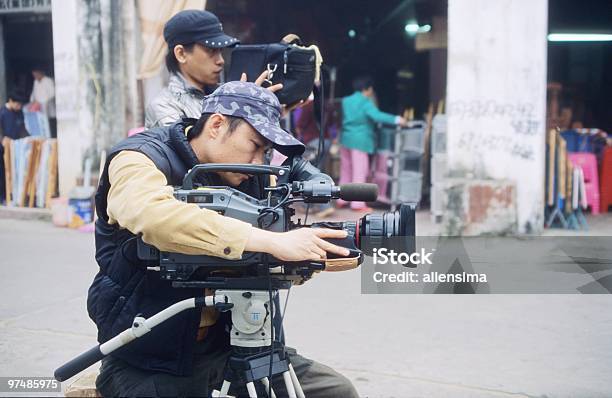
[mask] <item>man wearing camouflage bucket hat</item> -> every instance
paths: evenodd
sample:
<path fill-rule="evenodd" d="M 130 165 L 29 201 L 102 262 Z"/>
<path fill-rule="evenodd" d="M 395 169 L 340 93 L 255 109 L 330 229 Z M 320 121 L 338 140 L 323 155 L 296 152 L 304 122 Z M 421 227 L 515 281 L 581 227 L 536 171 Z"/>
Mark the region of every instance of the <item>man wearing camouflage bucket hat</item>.
<path fill-rule="evenodd" d="M 282 109 L 277 97 L 269 89 L 263 89 L 255 83 L 241 82 L 235 81 L 224 84 L 203 100 L 202 114 L 218 113 L 228 116 L 239 117 L 248 123 L 261 135 L 275 146 L 282 153 L 292 152 L 302 154 L 305 148 L 303 144 L 279 125 Z"/>
<path fill-rule="evenodd" d="M 88 292 L 88 312 L 98 329 L 98 339 L 101 344 L 128 328 L 137 314 L 148 317 L 181 300 L 202 293 L 192 289 L 174 289 L 147 268 L 148 264 L 138 258 L 135 237 L 140 235 L 144 241 L 161 250 L 196 255 L 211 255 L 228 259 L 239 259 L 244 251 L 264 252 L 284 261 L 322 260 L 328 252 L 348 256 L 348 250 L 329 243 L 322 238 L 343 238 L 347 233 L 337 230 L 305 228 L 279 233 L 258 229 L 247 223 L 174 199 L 172 186 L 180 185 L 186 172 L 198 163 L 229 163 L 262 164 L 269 149 L 273 147 L 286 154 L 302 154 L 303 145 L 280 127 L 281 106 L 273 93 L 253 83 L 231 82 L 221 86 L 203 100 L 200 119 L 185 119 L 171 126 L 155 128 L 127 138 L 110 151 L 96 195 L 96 259 L 100 268 Z M 194 309 L 171 318 L 147 334 L 103 359 L 96 385 L 102 396 L 206 396 L 222 382 L 225 363 L 231 351 L 228 332 L 229 315 L 206 309 L 200 313 Z M 358 397 L 357 393 L 348 379 L 328 367 L 298 355 L 294 349 L 288 348 L 289 357 L 307 397 Z M 258 198 L 264 197 L 265 178 L 234 173 L 204 175 L 200 183 L 207 185 L 229 185 Z M 282 379 L 273 378 L 272 384 L 278 396 L 286 396 Z"/>

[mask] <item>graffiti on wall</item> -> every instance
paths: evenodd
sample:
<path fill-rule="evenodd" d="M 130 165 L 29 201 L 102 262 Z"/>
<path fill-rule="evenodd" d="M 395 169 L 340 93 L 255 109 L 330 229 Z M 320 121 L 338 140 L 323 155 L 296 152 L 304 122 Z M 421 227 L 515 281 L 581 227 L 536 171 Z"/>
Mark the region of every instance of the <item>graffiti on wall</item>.
<path fill-rule="evenodd" d="M 514 158 L 529 160 L 534 160 L 535 156 L 532 138 L 538 135 L 542 127 L 540 120 L 536 115 L 534 104 L 522 102 L 501 102 L 494 100 L 480 100 L 464 101 L 460 100 L 449 103 L 447 108 L 449 117 L 462 130 L 458 134 L 457 147 L 466 151 L 477 153 L 488 151 L 502 152 Z M 480 130 L 480 122 L 486 120 L 491 125 L 495 126 L 486 131 Z"/>

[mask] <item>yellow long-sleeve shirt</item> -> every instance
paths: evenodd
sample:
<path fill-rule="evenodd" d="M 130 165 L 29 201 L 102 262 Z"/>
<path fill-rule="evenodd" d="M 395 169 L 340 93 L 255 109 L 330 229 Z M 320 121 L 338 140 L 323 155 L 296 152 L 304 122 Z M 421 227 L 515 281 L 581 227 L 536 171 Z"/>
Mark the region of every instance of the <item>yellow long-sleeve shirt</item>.
<path fill-rule="evenodd" d="M 209 255 L 231 259 L 240 259 L 253 227 L 249 224 L 239 220 L 223 216 L 211 210 L 201 209 L 195 204 L 189 204 L 176 200 L 173 195 L 173 188 L 169 186 L 165 176 L 148 157 L 141 153 L 133 151 L 122 151 L 113 158 L 109 166 L 109 180 L 111 185 L 107 199 L 107 212 L 110 224 L 117 224 L 135 234 L 141 233 L 143 241 L 161 250 L 196 255 Z"/>
<path fill-rule="evenodd" d="M 141 233 L 143 241 L 154 246 L 160 250 L 196 255 L 209 255 L 231 259 L 239 259 L 242 254 L 253 227 L 249 224 L 239 220 L 222 216 L 211 210 L 201 209 L 195 204 L 189 204 L 176 200 L 165 176 L 148 157 L 141 153 L 133 151 L 122 151 L 114 157 L 110 163 L 108 173 L 111 186 L 107 198 L 107 212 L 110 224 L 117 224 L 135 234 Z M 202 313 L 198 341 L 205 337 L 208 327 L 216 322 L 219 314 L 212 308 L 205 308 Z"/>

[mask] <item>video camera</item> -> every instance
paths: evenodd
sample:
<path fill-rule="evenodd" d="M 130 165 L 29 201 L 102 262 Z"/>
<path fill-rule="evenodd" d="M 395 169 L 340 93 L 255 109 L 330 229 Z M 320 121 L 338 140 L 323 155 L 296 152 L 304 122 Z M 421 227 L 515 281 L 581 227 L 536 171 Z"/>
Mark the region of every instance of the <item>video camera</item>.
<path fill-rule="evenodd" d="M 300 157 L 289 158 L 283 166 L 236 164 L 201 164 L 196 166 L 185 175 L 182 186 L 175 188 L 174 195 L 181 202 L 197 204 L 201 208 L 210 209 L 223 215 L 241 220 L 259 228 L 277 232 L 283 232 L 302 227 L 340 229 L 347 231 L 347 237 L 343 239 L 328 239 L 331 243 L 347 248 L 351 253 L 345 257 L 331 255 L 325 260 L 319 262 L 311 261 L 291 262 L 281 261 L 265 253 L 245 252 L 239 260 L 231 260 L 205 255 L 191 255 L 161 251 L 139 240 L 138 245 L 138 255 L 142 260 L 157 263 L 153 268 L 159 272 L 161 278 L 173 282 L 174 287 L 198 287 L 243 289 L 268 288 L 268 276 L 272 276 L 276 288 L 288 288 L 292 284 L 302 284 L 316 272 L 323 270 L 341 270 L 354 268 L 363 262 L 364 250 L 370 251 L 373 245 L 384 245 L 387 238 L 398 236 L 405 237 L 405 251 L 414 244 L 415 224 L 414 205 L 402 204 L 397 211 L 377 215 L 369 214 L 356 221 L 302 223 L 301 219 L 293 221 L 296 211 L 291 205 L 296 202 L 313 203 L 325 203 L 334 199 L 376 201 L 378 187 L 374 184 L 345 184 L 336 186 L 331 178 Z M 196 183 L 201 173 L 232 172 L 253 175 L 275 175 L 278 179 L 277 184 L 266 188 L 267 198 L 257 199 L 229 186 L 203 186 Z M 370 238 L 367 247 L 364 243 L 364 238 Z"/>

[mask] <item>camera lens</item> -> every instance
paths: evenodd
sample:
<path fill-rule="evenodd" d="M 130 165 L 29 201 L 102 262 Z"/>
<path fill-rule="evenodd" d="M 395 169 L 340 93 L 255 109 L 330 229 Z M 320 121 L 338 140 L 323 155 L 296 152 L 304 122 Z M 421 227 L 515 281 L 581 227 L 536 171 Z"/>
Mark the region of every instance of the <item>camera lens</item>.
<path fill-rule="evenodd" d="M 409 252 L 414 245 L 415 227 L 415 209 L 414 205 L 408 204 L 401 204 L 398 210 L 391 212 L 386 212 L 380 215 L 370 214 L 364 216 L 358 222 L 358 238 L 357 245 L 366 252 L 370 252 L 371 249 L 377 247 L 385 247 L 401 245 L 404 250 Z M 403 239 L 395 237 L 405 237 Z"/>
<path fill-rule="evenodd" d="M 320 228 L 341 229 L 346 231 L 348 235 L 344 240 L 353 242 L 349 245 L 337 239 L 325 239 L 331 242 L 345 247 L 349 247 L 353 245 L 368 255 L 372 255 L 373 249 L 382 247 L 391 248 L 405 252 L 410 253 L 414 252 L 415 242 L 415 204 L 401 204 L 398 210 L 391 212 L 386 212 L 380 215 L 367 214 L 357 221 L 329 222 L 319 222 L 311 224 L 311 227 Z"/>

